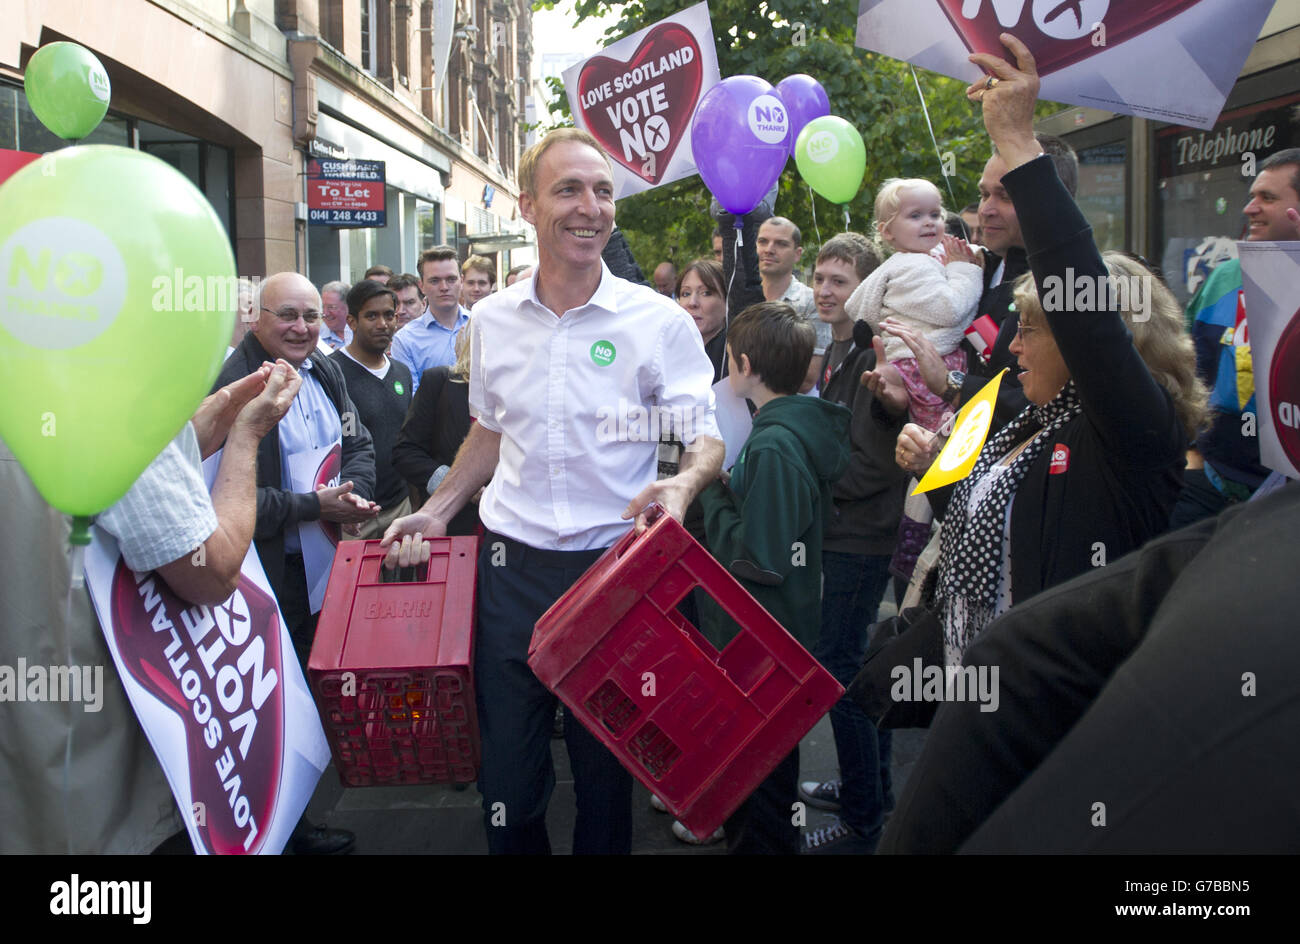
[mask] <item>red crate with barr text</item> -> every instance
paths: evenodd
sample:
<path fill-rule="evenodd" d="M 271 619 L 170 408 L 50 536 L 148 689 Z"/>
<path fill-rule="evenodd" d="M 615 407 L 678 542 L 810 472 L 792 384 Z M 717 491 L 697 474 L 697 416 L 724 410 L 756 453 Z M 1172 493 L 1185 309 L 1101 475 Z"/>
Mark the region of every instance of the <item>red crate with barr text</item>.
<path fill-rule="evenodd" d="M 599 559 L 537 622 L 530 646 L 529 664 L 538 678 L 560 697 L 571 715 L 602 741 L 640 782 L 663 800 L 669 811 L 698 836 L 707 836 L 723 823 L 843 694 L 843 687 L 672 517 L 662 513 L 641 537 L 630 532 Z M 675 607 L 695 587 L 703 588 L 742 629 L 720 653 Z"/>
<path fill-rule="evenodd" d="M 308 666 L 310 683 L 335 764 L 345 787 L 432 783 L 468 783 L 475 780 L 480 756 L 472 670 L 477 537 L 430 538 L 431 555 L 427 566 L 385 572 L 378 541 L 341 541 L 331 569 Z"/>

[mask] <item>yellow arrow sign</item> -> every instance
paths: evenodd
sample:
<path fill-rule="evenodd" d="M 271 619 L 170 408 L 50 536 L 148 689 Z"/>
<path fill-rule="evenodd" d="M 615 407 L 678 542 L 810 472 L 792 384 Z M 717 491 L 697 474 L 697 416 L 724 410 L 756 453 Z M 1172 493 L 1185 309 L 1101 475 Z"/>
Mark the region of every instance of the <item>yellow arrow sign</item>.
<path fill-rule="evenodd" d="M 970 474 L 988 435 L 993 417 L 997 393 L 1006 368 L 1004 368 L 962 407 L 954 421 L 952 434 L 947 443 L 911 494 L 915 495 L 959 481 Z"/>

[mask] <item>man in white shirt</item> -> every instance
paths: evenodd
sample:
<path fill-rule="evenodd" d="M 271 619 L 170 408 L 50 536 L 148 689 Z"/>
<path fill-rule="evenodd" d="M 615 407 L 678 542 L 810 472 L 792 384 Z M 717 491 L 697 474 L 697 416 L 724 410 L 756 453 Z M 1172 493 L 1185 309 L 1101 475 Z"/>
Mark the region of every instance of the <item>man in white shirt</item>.
<path fill-rule="evenodd" d="M 755 243 L 757 251 L 764 297 L 769 301 L 784 301 L 791 305 L 798 314 L 810 322 L 818 333 L 815 349 L 823 351 L 830 345 L 830 328 L 818 318 L 813 290 L 793 276 L 793 270 L 803 251 L 800 229 L 787 218 L 772 216 L 760 225 Z"/>
<path fill-rule="evenodd" d="M 322 303 L 322 320 L 318 346 L 327 356 L 331 353 L 352 342 L 352 330 L 347 324 L 348 309 L 345 301 L 351 287 L 341 281 L 331 281 L 322 286 L 320 292 Z"/>
<path fill-rule="evenodd" d="M 545 813 L 554 781 L 549 742 L 556 701 L 525 663 L 534 623 L 635 520 L 642 529 L 647 505 L 656 501 L 679 521 L 696 494 L 719 473 L 724 450 L 713 416 L 712 369 L 695 326 L 683 309 L 649 289 L 612 276 L 600 258 L 615 223 L 611 167 L 593 138 L 572 128 L 551 132 L 520 159 L 520 214 L 537 229 L 539 264 L 535 275 L 481 301 L 470 324 L 472 346 L 469 400 L 475 422 L 449 474 L 419 513 L 395 521 L 386 534 L 389 566 L 427 557 L 421 536 L 444 535 L 446 522 L 487 482 L 479 508 L 486 529 L 478 569 L 475 685 L 483 753 L 479 777 L 489 849 L 492 853 L 548 853 Z M 578 723 L 564 725 L 577 796 L 574 853 L 628 853 L 631 845 L 631 777 L 609 751 Z M 687 447 L 678 475 L 657 481 L 657 441 L 610 441 L 608 416 L 630 409 L 668 411 L 687 420 L 682 438 Z"/>

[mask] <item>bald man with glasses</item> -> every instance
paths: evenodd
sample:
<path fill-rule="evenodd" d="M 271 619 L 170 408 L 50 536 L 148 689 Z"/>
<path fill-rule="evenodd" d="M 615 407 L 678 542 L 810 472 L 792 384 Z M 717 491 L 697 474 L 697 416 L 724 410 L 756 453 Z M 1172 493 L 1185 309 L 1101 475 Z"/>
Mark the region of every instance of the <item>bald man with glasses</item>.
<path fill-rule="evenodd" d="M 299 653 L 304 661 L 314 635 L 316 617 L 311 613 L 297 525 L 301 522 L 328 521 L 354 528 L 377 517 L 380 507 L 372 501 L 376 478 L 373 442 L 349 396 L 341 369 L 317 348 L 322 322 L 321 297 L 310 281 L 294 272 L 272 274 L 261 286 L 260 297 L 254 302 L 260 318 L 226 361 L 214 390 L 257 370 L 263 362 L 284 358 L 300 372 L 304 380 L 292 406 L 278 425 L 260 443 L 257 458 L 257 519 L 254 540 L 264 569 Z M 341 441 L 340 484 L 301 494 L 290 490 L 290 456 L 328 446 Z"/>

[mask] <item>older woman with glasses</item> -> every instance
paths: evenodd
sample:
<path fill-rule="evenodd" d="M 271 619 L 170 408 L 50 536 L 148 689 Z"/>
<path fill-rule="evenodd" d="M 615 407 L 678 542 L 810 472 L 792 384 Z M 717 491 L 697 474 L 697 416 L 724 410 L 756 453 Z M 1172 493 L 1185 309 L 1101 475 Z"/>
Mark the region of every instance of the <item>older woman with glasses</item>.
<path fill-rule="evenodd" d="M 946 663 L 957 664 L 969 643 L 995 617 L 1042 590 L 1120 557 L 1164 531 L 1179 490 L 1186 446 L 1203 419 L 1206 394 L 1195 378 L 1193 349 L 1184 332 L 1181 307 L 1155 274 L 1128 256 L 1098 252 L 1088 224 L 1034 138 L 1031 118 L 1039 84 L 1031 55 L 1017 39 L 1005 43 L 1017 55 L 1019 70 L 992 56 L 971 57 L 998 77 L 972 85 L 968 96 L 983 103 L 985 124 L 996 151 L 1010 168 L 1001 181 L 1015 204 L 1032 270 L 1015 288 L 1021 328 L 1011 348 L 1023 371 L 1018 375 L 1031 405 L 986 441 L 972 472 L 952 489 L 943 522 L 935 601 L 944 636 Z M 913 471 L 924 470 L 937 448 L 927 432 L 909 425 L 899 437 L 898 464 Z"/>

